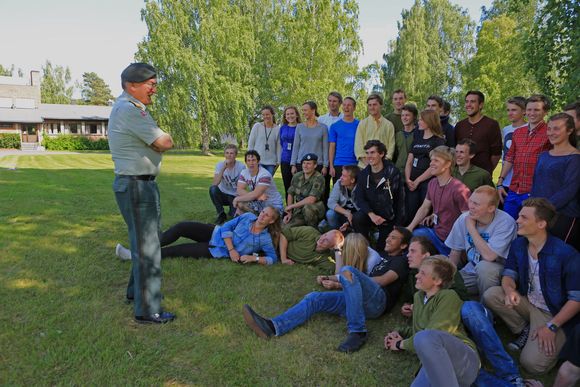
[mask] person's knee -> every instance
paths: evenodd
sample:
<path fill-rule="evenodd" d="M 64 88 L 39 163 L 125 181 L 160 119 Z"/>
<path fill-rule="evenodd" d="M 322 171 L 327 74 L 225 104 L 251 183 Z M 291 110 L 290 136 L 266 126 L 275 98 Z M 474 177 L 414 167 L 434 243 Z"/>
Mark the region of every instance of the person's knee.
<path fill-rule="evenodd" d="M 531 374 L 540 375 L 545 373 L 550 370 L 554 366 L 551 364 L 547 364 L 546 362 L 542 362 L 538 361 L 538 356 L 529 356 L 523 351 L 520 358 L 520 364 L 523 369 Z"/>
<path fill-rule="evenodd" d="M 431 349 L 436 347 L 438 342 L 438 336 L 437 331 L 433 330 L 423 330 L 416 333 L 413 338 L 413 342 L 415 349 L 418 354 L 423 354 L 427 352 Z"/>
<path fill-rule="evenodd" d="M 211 196 L 217 196 L 220 192 L 219 187 L 216 185 L 211 185 L 209 188 L 209 192 Z"/>
<path fill-rule="evenodd" d="M 565 361 L 561 366 L 558 372 L 554 386 L 572 386 L 580 380 L 580 367 L 576 366 L 569 361 Z"/>
<path fill-rule="evenodd" d="M 495 286 L 488 288 L 484 293 L 482 297 L 484 305 L 488 307 L 493 309 L 493 305 L 497 303 L 499 301 L 497 300 L 502 300 L 505 298 L 505 294 L 502 287 L 500 286 Z"/>

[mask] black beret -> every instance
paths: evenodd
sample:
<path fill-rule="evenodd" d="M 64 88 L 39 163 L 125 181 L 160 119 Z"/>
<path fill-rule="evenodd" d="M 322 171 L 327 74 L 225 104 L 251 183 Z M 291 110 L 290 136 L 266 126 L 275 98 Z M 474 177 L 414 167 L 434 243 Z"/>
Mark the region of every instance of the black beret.
<path fill-rule="evenodd" d="M 132 63 L 126 68 L 122 71 L 121 78 L 122 82 L 143 82 L 156 77 L 156 71 L 154 67 L 146 63 Z"/>
<path fill-rule="evenodd" d="M 305 155 L 304 155 L 301 161 L 301 162 L 308 161 L 316 161 L 318 160 L 318 156 L 314 153 L 309 153 Z"/>

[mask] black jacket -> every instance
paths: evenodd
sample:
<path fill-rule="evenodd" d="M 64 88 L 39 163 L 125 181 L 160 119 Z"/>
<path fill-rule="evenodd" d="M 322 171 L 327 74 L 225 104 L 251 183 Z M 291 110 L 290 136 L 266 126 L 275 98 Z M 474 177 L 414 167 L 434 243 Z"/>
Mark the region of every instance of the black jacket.
<path fill-rule="evenodd" d="M 405 211 L 404 186 L 402 176 L 398 169 L 393 163 L 384 158 L 382 172 L 383 176 L 378 185 L 374 184 L 371 177 L 371 166 L 369 165 L 358 174 L 357 180 L 355 200 L 357 205 L 361 211 L 367 214 L 372 212 L 384 218 L 390 223 L 397 225 L 401 225 L 405 217 Z"/>

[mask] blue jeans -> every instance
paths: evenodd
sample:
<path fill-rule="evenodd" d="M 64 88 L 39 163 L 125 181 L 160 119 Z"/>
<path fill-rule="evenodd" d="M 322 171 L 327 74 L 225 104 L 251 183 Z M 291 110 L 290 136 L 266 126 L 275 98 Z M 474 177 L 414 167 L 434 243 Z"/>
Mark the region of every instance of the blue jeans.
<path fill-rule="evenodd" d="M 273 177 L 276 171 L 277 167 L 276 165 L 268 165 L 260 164 L 260 166 L 261 166 L 267 170 Z"/>
<path fill-rule="evenodd" d="M 330 292 L 313 292 L 308 294 L 298 303 L 282 314 L 272 319 L 277 336 L 283 335 L 305 322 L 316 313 L 324 312 L 347 317 L 347 328 L 349 333 L 367 331 L 365 322 L 367 318 L 377 318 L 384 312 L 386 305 L 386 295 L 380 286 L 365 274 L 350 266 L 346 266 L 341 269 L 339 277 L 343 290 Z M 348 280 L 345 276 L 346 271 L 351 274 L 352 281 Z"/>
<path fill-rule="evenodd" d="M 160 197 L 156 181 L 135 180 L 130 177 L 117 175 L 113 184 L 113 188 L 118 206 L 128 228 L 130 247 L 132 258 L 132 265 L 130 277 L 127 289 L 127 298 L 134 298 L 134 310 L 135 316 L 146 316 L 161 312 L 161 281 L 160 212 Z"/>
<path fill-rule="evenodd" d="M 346 217 L 331 209 L 328 209 L 326 213 L 326 218 L 329 226 L 333 229 L 339 229 L 346 221 L 347 223 L 347 219 Z"/>
<path fill-rule="evenodd" d="M 518 368 L 511 356 L 505 350 L 502 343 L 493 326 L 493 314 L 480 303 L 475 301 L 465 301 L 461 310 L 462 321 L 470 336 L 474 341 L 481 354 L 487 358 L 495 373 L 494 375 L 481 369 L 476 380 L 476 385 L 481 386 L 507 386 L 511 385 L 509 381 L 520 375 Z"/>
<path fill-rule="evenodd" d="M 507 197 L 505 198 L 503 210 L 515 219 L 517 220 L 520 211 L 522 207 L 522 202 L 530 197 L 530 193 L 518 194 L 514 191 L 509 191 Z"/>
<path fill-rule="evenodd" d="M 451 249 L 444 244 L 444 241 L 440 240 L 433 228 L 426 227 L 420 226 L 413 231 L 413 236 L 424 236 L 428 238 L 432 242 L 439 253 L 444 255 L 449 256 Z"/>

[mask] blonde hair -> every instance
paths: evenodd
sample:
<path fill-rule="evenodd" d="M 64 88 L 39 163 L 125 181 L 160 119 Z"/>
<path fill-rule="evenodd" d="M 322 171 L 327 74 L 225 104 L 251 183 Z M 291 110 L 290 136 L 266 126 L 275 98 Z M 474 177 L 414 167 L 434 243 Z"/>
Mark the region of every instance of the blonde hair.
<path fill-rule="evenodd" d="M 430 151 L 430 158 L 437 157 L 438 157 L 447 161 L 450 161 L 452 168 L 455 163 L 455 149 L 447 146 L 445 145 L 441 145 L 437 147 Z"/>
<path fill-rule="evenodd" d="M 353 267 L 362 272 L 366 271 L 369 244 L 366 238 L 361 233 L 351 233 L 346 236 L 342 250 L 342 254 L 344 261 L 344 265 Z"/>
<path fill-rule="evenodd" d="M 472 195 L 478 193 L 484 194 L 484 195 L 488 196 L 489 200 L 489 204 L 496 207 L 497 209 L 499 202 L 499 197 L 498 193 L 496 189 L 488 185 L 484 185 L 479 187 L 478 187 L 473 191 Z"/>
<path fill-rule="evenodd" d="M 441 280 L 440 288 L 444 289 L 449 287 L 452 283 L 457 270 L 454 264 L 446 257 L 442 255 L 436 255 L 427 258 L 421 263 L 421 267 L 422 266 L 428 265 L 432 267 L 432 274 L 433 278 Z"/>

